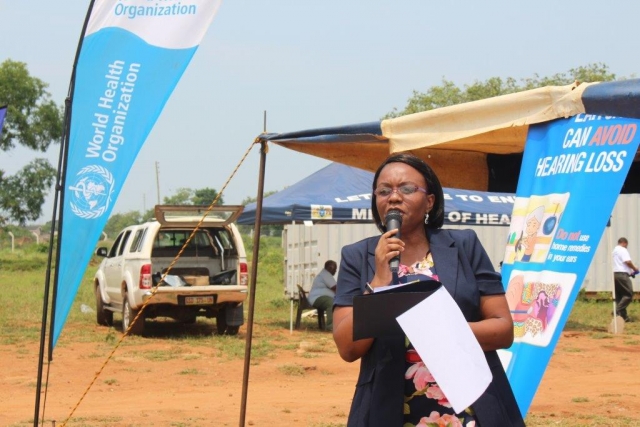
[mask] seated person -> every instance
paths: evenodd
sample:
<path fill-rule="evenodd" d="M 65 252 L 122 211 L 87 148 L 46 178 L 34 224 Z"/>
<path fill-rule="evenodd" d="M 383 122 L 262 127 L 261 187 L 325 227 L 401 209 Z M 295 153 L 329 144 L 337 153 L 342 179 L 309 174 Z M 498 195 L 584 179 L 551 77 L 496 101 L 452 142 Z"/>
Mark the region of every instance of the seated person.
<path fill-rule="evenodd" d="M 331 259 L 325 262 L 324 268 L 315 278 L 308 296 L 309 303 L 315 308 L 324 310 L 327 314 L 326 331 L 332 331 L 333 325 L 333 305 L 336 288 L 336 280 L 333 278 L 337 270 L 337 263 Z"/>

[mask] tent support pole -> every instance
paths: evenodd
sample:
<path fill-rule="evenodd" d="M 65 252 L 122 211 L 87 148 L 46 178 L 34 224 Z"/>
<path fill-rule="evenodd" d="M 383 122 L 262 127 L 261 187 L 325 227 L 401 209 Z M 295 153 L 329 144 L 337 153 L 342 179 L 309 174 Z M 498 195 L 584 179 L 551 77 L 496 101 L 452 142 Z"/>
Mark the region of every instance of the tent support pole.
<path fill-rule="evenodd" d="M 249 297 L 249 305 L 245 348 L 244 365 L 242 387 L 241 409 L 239 426 L 244 427 L 245 423 L 248 386 L 252 338 L 257 280 L 260 239 L 260 234 L 263 198 L 264 194 L 264 184 L 266 157 L 268 149 L 266 141 L 260 139 L 260 166 L 259 173 L 258 190 L 256 202 L 256 219 L 254 224 L 253 249 L 250 284 Z"/>

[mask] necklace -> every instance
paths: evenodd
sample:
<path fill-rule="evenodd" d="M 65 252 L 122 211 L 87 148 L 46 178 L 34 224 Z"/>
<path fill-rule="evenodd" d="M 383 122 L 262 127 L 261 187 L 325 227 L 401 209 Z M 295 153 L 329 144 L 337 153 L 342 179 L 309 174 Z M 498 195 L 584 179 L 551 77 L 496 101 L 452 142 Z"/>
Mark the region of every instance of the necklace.
<path fill-rule="evenodd" d="M 433 267 L 434 263 L 431 255 L 431 251 L 429 250 L 423 259 L 415 263 L 414 266 L 415 269 L 425 269 Z"/>

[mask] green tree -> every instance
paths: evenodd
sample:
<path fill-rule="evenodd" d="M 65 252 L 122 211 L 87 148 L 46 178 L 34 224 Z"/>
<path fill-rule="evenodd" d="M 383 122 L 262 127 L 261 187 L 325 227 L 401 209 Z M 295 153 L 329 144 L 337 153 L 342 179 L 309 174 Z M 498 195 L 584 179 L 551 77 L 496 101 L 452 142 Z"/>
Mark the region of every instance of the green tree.
<path fill-rule="evenodd" d="M 195 190 L 193 197 L 191 199 L 194 205 L 200 205 L 209 206 L 218 195 L 218 191 L 212 188 L 206 188 Z M 223 205 L 224 203 L 222 195 L 218 200 L 216 204 L 219 205 Z"/>
<path fill-rule="evenodd" d="M 150 209 L 149 209 L 145 212 L 142 213 L 141 218 L 143 222 L 149 221 L 150 220 L 155 217 L 155 207 Z"/>
<path fill-rule="evenodd" d="M 177 188 L 175 195 L 164 197 L 163 203 L 167 205 L 204 205 L 209 206 L 214 199 L 218 196 L 218 191 L 212 188 L 205 187 L 207 188 L 198 189 L 194 190 L 190 188 Z M 218 205 L 222 205 L 224 202 L 221 196 L 217 203 Z"/>
<path fill-rule="evenodd" d="M 195 190 L 188 188 L 179 188 L 174 195 L 165 197 L 163 201 L 165 205 L 204 205 L 208 206 L 215 198 L 218 194 L 217 190 L 210 188 L 206 188 Z M 133 210 L 125 213 L 113 214 L 107 222 L 103 231 L 112 239 L 123 229 L 128 226 L 142 223 L 151 219 L 155 216 L 155 207 L 143 212 Z M 223 204 L 222 197 L 217 204 Z"/>
<path fill-rule="evenodd" d="M 571 69 L 567 72 L 561 73 L 546 77 L 541 77 L 537 74 L 530 78 L 521 79 L 520 82 L 512 77 L 505 78 L 493 77 L 483 81 L 476 81 L 470 85 L 458 86 L 454 82 L 443 79 L 441 86 L 433 86 L 425 92 L 414 91 L 403 110 L 399 111 L 395 108 L 383 118 L 387 119 L 448 106 L 536 88 L 545 86 L 570 84 L 576 81 L 583 82 L 608 81 L 616 80 L 616 75 L 610 72 L 607 65 L 600 63 L 596 63 Z"/>
<path fill-rule="evenodd" d="M 189 188 L 178 188 L 175 194 L 171 196 L 163 197 L 163 204 L 168 205 L 187 205 L 191 203 L 190 201 L 193 195 L 194 191 Z"/>
<path fill-rule="evenodd" d="M 121 230 L 128 226 L 138 224 L 143 222 L 142 214 L 138 211 L 128 211 L 130 212 L 113 214 L 107 222 L 103 231 L 107 234 L 110 239 L 114 239 Z"/>
<path fill-rule="evenodd" d="M 6 60 L 0 64 L 0 105 L 8 105 L 7 113 L 0 141 L 0 150 L 6 152 L 20 145 L 35 151 L 45 152 L 51 144 L 60 142 L 63 131 L 63 110 L 53 102 L 47 89 L 48 85 L 41 80 L 29 74 L 26 64 L 10 60 Z M 10 221 L 15 221 L 22 225 L 28 220 L 37 220 L 41 215 L 45 197 L 55 180 L 56 170 L 46 159 L 36 158 L 13 175 L 7 175 L 0 169 L 0 226 Z"/>

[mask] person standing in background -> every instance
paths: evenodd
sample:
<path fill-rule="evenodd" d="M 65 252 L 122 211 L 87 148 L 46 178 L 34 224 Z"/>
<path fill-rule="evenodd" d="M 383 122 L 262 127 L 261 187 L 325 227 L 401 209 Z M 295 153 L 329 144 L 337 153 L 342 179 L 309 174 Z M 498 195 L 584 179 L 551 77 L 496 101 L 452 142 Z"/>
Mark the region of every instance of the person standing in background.
<path fill-rule="evenodd" d="M 637 266 L 631 260 L 630 254 L 627 249 L 628 241 L 625 237 L 618 238 L 618 244 L 614 249 L 612 254 L 613 260 L 614 281 L 616 306 L 616 315 L 622 317 L 626 323 L 631 321 L 628 315 L 627 308 L 633 297 L 633 286 L 630 278 L 639 273 Z"/>
<path fill-rule="evenodd" d="M 332 260 L 325 261 L 324 269 L 314 278 L 310 292 L 308 296 L 309 303 L 315 308 L 324 310 L 327 315 L 327 320 L 325 330 L 332 331 L 333 327 L 333 310 L 334 298 L 336 290 L 336 281 L 334 277 L 337 270 L 337 263 Z"/>

